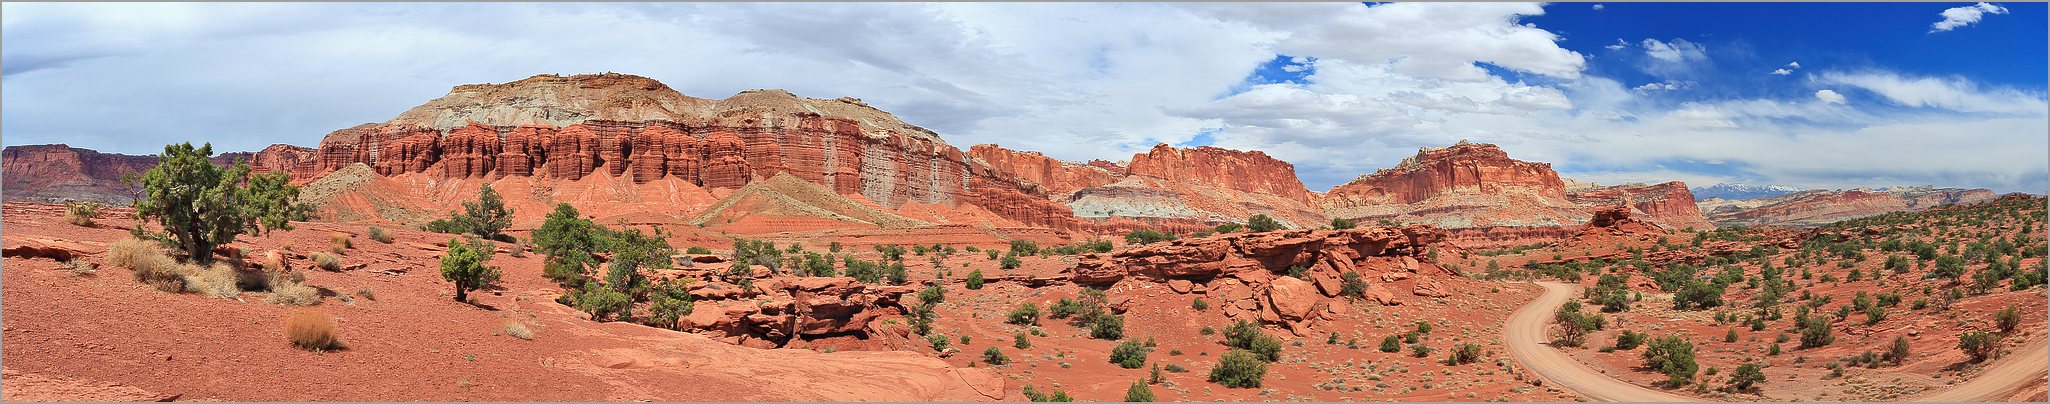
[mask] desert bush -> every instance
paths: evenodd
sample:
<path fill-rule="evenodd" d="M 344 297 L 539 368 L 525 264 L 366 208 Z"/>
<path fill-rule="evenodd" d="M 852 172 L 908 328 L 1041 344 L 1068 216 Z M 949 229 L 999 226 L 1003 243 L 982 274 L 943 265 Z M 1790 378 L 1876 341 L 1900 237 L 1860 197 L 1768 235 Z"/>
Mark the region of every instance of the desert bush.
<path fill-rule="evenodd" d="M 134 271 L 133 276 L 136 281 L 153 286 L 160 290 L 168 292 L 178 292 L 184 289 L 184 281 L 180 265 L 166 255 L 151 242 L 133 238 L 126 238 L 110 244 L 107 262 L 113 265 L 129 268 Z"/>
<path fill-rule="evenodd" d="M 1354 221 L 1342 218 L 1333 218 L 1330 224 L 1330 228 L 1334 230 L 1338 230 L 1351 229 L 1357 226 Z"/>
<path fill-rule="evenodd" d="M 321 300 L 321 295 L 318 289 L 294 282 L 285 282 L 270 286 L 270 293 L 266 300 L 270 303 L 282 305 L 299 306 L 307 306 L 318 304 Z"/>
<path fill-rule="evenodd" d="M 93 202 L 74 202 L 66 204 L 66 212 L 63 218 L 65 222 L 73 225 L 90 227 L 95 225 L 94 220 L 100 216 L 100 205 Z"/>
<path fill-rule="evenodd" d="M 1401 348 L 1401 340 L 1399 336 L 1395 335 L 1389 335 L 1383 339 L 1378 348 L 1380 352 L 1389 353 L 1399 352 Z"/>
<path fill-rule="evenodd" d="M 983 358 L 983 362 L 995 365 L 1002 365 L 1008 362 L 1008 358 L 997 346 L 991 346 L 984 351 Z"/>
<path fill-rule="evenodd" d="M 356 291 L 357 295 L 369 300 L 374 301 L 376 300 L 374 290 L 368 287 L 360 288 Z"/>
<path fill-rule="evenodd" d="M 1175 239 L 1174 235 L 1150 229 L 1138 229 L 1128 233 L 1125 237 L 1128 245 L 1139 245 L 1148 244 L 1165 241 L 1170 241 Z"/>
<path fill-rule="evenodd" d="M 337 256 L 323 252 L 314 252 L 309 255 L 316 267 L 329 271 L 339 271 L 342 265 L 340 260 Z"/>
<path fill-rule="evenodd" d="M 134 203 L 137 220 L 144 223 L 155 222 L 163 231 L 157 236 L 175 243 L 192 261 L 211 263 L 213 247 L 229 244 L 240 234 L 290 229 L 289 221 L 306 219 L 311 210 L 311 206 L 295 203 L 299 189 L 290 184 L 286 173 L 278 172 L 252 175 L 248 165 L 240 161 L 225 167 L 213 163 L 211 144 L 196 148 L 188 143 L 165 145 L 157 165 L 133 178 L 142 186 L 141 195 Z"/>
<path fill-rule="evenodd" d="M 1212 368 L 1208 380 L 1230 388 L 1257 388 L 1261 386 L 1266 370 L 1267 363 L 1248 351 L 1233 349 L 1219 356 L 1219 360 L 1216 366 Z"/>
<path fill-rule="evenodd" d="M 1889 346 L 1887 351 L 1882 355 L 1882 360 L 1895 365 L 1902 364 L 1911 353 L 1911 347 L 1909 341 L 1903 336 L 1897 335 Z"/>
<path fill-rule="evenodd" d="M 1617 350 L 1631 350 L 1641 345 L 1644 339 L 1644 334 L 1638 333 L 1628 330 L 1623 330 L 1618 336 L 1614 347 Z"/>
<path fill-rule="evenodd" d="M 1828 321 L 1823 319 L 1817 319 L 1807 321 L 1807 325 L 1801 329 L 1800 348 L 1813 348 L 1825 346 L 1834 341 L 1831 331 L 1832 331 Z"/>
<path fill-rule="evenodd" d="M 337 254 L 343 254 L 346 249 L 353 248 L 352 240 L 353 236 L 351 234 L 339 232 L 331 232 L 329 235 L 331 250 Z"/>
<path fill-rule="evenodd" d="M 1028 302 L 1019 306 L 1008 314 L 1006 322 L 1011 324 L 1022 325 L 1037 325 L 1041 314 L 1037 306 L 1032 303 Z"/>
<path fill-rule="evenodd" d="M 1731 374 L 1727 383 L 1728 388 L 1737 391 L 1752 391 L 1757 383 L 1763 383 L 1766 379 L 1759 365 L 1747 363 L 1736 368 L 1733 374 Z"/>
<path fill-rule="evenodd" d="M 978 268 L 970 272 L 966 277 L 966 288 L 972 290 L 980 290 L 986 281 L 982 273 Z"/>
<path fill-rule="evenodd" d="M 1021 331 L 1014 335 L 1014 347 L 1018 349 L 1029 349 L 1032 345 L 1028 338 L 1028 333 Z"/>
<path fill-rule="evenodd" d="M 1114 347 L 1109 358 L 1110 362 L 1118 365 L 1123 368 L 1130 369 L 1136 369 L 1144 366 L 1148 354 L 1150 350 L 1138 342 L 1127 340 Z"/>
<path fill-rule="evenodd" d="M 1695 358 L 1695 347 L 1680 336 L 1674 335 L 1659 338 L 1651 341 L 1643 355 L 1646 367 L 1657 370 L 1668 376 L 1667 385 L 1677 387 L 1691 381 L 1698 368 Z"/>
<path fill-rule="evenodd" d="M 293 345 L 300 348 L 318 352 L 342 348 L 332 317 L 323 311 L 312 309 L 301 309 L 289 315 L 285 320 L 284 325 L 286 336 Z"/>
<path fill-rule="evenodd" d="M 1192 309 L 1199 311 L 1207 310 L 1209 306 L 1207 302 L 1200 298 L 1195 298 L 1191 305 Z"/>
<path fill-rule="evenodd" d="M 1420 358 L 1427 358 L 1434 350 L 1424 343 L 1419 342 L 1417 343 L 1411 343 L 1410 348 L 1413 356 Z"/>
<path fill-rule="evenodd" d="M 1245 228 L 1253 232 L 1265 232 L 1283 229 L 1283 225 L 1274 219 L 1263 214 L 1258 214 L 1248 219 Z"/>
<path fill-rule="evenodd" d="M 1448 356 L 1445 363 L 1449 365 L 1461 365 L 1475 362 L 1479 360 L 1482 353 L 1482 348 L 1479 344 L 1471 343 L 1465 343 L 1456 347 Z"/>
<path fill-rule="evenodd" d="M 1111 340 L 1121 339 L 1123 335 L 1123 326 L 1124 320 L 1122 316 L 1110 315 L 1105 315 L 1097 318 L 1090 327 L 1090 333 L 1092 338 Z"/>
<path fill-rule="evenodd" d="M 501 274 L 497 268 L 484 265 L 489 256 L 489 246 L 469 244 L 453 238 L 449 242 L 449 251 L 441 259 L 441 276 L 455 284 L 456 292 L 454 297 L 456 301 L 466 301 L 468 291 L 494 284 L 499 280 Z"/>
<path fill-rule="evenodd" d="M 1022 263 L 1016 254 L 1004 254 L 1000 261 L 1000 269 L 1015 269 L 1021 266 Z"/>
<path fill-rule="evenodd" d="M 2020 314 L 2017 306 L 2010 305 L 1995 313 L 1995 319 L 1996 327 L 2003 333 L 2011 333 L 2018 327 L 2020 319 Z"/>
<path fill-rule="evenodd" d="M 1995 334 L 1979 331 L 1973 331 L 1961 334 L 1958 348 L 1964 350 L 1971 358 L 1972 362 L 1982 362 L 1996 355 L 1999 348 L 1999 337 Z"/>
<path fill-rule="evenodd" d="M 533 340 L 535 335 L 531 329 L 524 324 L 516 321 L 509 321 L 504 324 L 503 329 L 504 334 L 516 338 L 524 340 Z"/>

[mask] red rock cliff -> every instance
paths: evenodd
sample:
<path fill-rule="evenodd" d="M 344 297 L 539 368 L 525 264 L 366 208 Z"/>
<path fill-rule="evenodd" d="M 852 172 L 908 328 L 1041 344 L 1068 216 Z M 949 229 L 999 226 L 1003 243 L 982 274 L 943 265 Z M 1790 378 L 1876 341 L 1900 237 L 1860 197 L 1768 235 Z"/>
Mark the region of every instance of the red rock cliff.
<path fill-rule="evenodd" d="M 1566 199 L 1563 182 L 1549 164 L 1514 160 L 1495 145 L 1462 142 L 1448 147 L 1422 149 L 1393 168 L 1383 169 L 1334 188 L 1325 195 L 1323 205 L 1331 216 L 1370 222 L 1382 220 L 1431 224 L 1448 228 L 1501 226 L 1551 226 L 1574 225 L 1587 221 L 1588 213 Z"/>
<path fill-rule="evenodd" d="M 81 200 L 113 205 L 128 205 L 140 188 L 119 182 L 122 175 L 146 171 L 158 163 L 155 155 L 140 156 L 106 153 L 59 144 L 48 145 L 10 146 L 0 152 L 0 175 L 4 177 L 5 199 L 50 202 Z M 254 152 L 223 153 L 210 158 L 216 164 L 225 165 L 244 160 L 257 172 L 290 171 L 309 165 L 313 149 L 279 144 Z"/>
<path fill-rule="evenodd" d="M 970 148 L 968 154 L 976 159 L 988 164 L 995 170 L 1038 185 L 1055 200 L 1065 200 L 1077 190 L 1112 183 L 1126 174 L 1125 168 L 1099 160 L 1084 164 L 1080 164 L 1058 160 L 1036 152 L 1011 150 L 992 144 L 980 144 Z"/>
<path fill-rule="evenodd" d="M 1684 182 L 1673 181 L 1652 185 L 1633 184 L 1592 188 L 1575 191 L 1567 195 L 1569 200 L 1585 206 L 1604 206 L 1625 205 L 1629 207 L 1632 215 L 1642 218 L 1646 221 L 1667 229 L 1711 229 L 1716 227 L 1706 219 L 1695 203 L 1693 195 Z"/>
<path fill-rule="evenodd" d="M 1301 182 L 1292 164 L 1275 159 L 1260 151 L 1243 151 L 1205 146 L 1183 149 L 1176 148 L 1160 143 L 1146 153 L 1135 155 L 1128 167 L 1131 175 L 1149 176 L 1180 183 L 1196 184 L 1242 192 L 1268 194 L 1307 204 L 1312 203 L 1311 194 Z"/>

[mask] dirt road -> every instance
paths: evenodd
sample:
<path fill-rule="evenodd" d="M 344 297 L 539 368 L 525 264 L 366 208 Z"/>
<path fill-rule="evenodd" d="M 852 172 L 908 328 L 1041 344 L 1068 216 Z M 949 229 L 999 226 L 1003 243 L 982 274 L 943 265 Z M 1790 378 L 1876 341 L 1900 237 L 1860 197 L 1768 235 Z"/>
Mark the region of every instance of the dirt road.
<path fill-rule="evenodd" d="M 1550 319 L 1558 307 L 1577 294 L 1579 287 L 1555 282 L 1537 282 L 1546 290 L 1542 296 L 1521 308 L 1510 317 L 1503 330 L 1506 345 L 1514 358 L 1549 383 L 1578 393 L 1594 401 L 1664 402 L 1687 402 L 1700 400 L 1659 391 L 1621 381 L 1606 375 L 1548 346 Z"/>
<path fill-rule="evenodd" d="M 1520 309 L 1510 317 L 1503 330 L 1506 345 L 1516 359 L 1547 382 L 1575 392 L 1597 401 L 1675 402 L 1700 400 L 1655 390 L 1621 381 L 1606 375 L 1548 346 L 1550 319 L 1559 306 L 1578 294 L 1579 286 L 1553 282 L 1536 282 L 1546 290 L 1543 295 Z M 1915 401 L 2002 401 L 2013 393 L 2045 378 L 2050 365 L 2050 343 L 2039 340 L 2026 345 L 2032 348 L 2010 354 L 1966 383 L 1920 397 Z"/>

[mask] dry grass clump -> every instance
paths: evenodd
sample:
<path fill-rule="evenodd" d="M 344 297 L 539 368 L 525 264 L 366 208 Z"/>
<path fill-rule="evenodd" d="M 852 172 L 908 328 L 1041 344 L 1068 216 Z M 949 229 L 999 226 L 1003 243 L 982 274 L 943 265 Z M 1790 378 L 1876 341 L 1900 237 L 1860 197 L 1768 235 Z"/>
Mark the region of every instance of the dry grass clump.
<path fill-rule="evenodd" d="M 532 340 L 534 337 L 534 332 L 527 326 L 517 321 L 508 321 L 504 326 L 504 334 L 524 340 Z"/>
<path fill-rule="evenodd" d="M 67 204 L 67 208 L 63 220 L 68 223 L 79 226 L 91 227 L 95 225 L 94 221 L 100 214 L 100 205 L 93 202 L 74 202 Z"/>
<path fill-rule="evenodd" d="M 239 279 L 240 271 L 224 263 L 217 262 L 207 267 L 202 267 L 195 265 L 181 265 L 181 276 L 184 281 L 184 291 L 191 292 L 222 299 L 235 299 L 241 291 Z"/>
<path fill-rule="evenodd" d="M 285 335 L 294 346 L 304 349 L 319 352 L 344 348 L 339 339 L 332 317 L 323 311 L 314 309 L 300 309 L 289 315 L 284 321 Z"/>
<path fill-rule="evenodd" d="M 342 265 L 339 258 L 334 255 L 322 252 L 315 252 L 310 255 L 316 266 L 327 271 L 339 271 Z"/>
<path fill-rule="evenodd" d="M 371 239 L 380 243 L 389 244 L 394 243 L 394 237 L 386 229 L 375 226 L 368 227 L 368 237 Z"/>
<path fill-rule="evenodd" d="M 97 265 L 80 259 L 75 259 L 63 262 L 62 266 L 73 275 L 81 277 L 95 276 L 97 273 Z"/>
<path fill-rule="evenodd" d="M 356 294 L 364 298 L 372 301 L 376 300 L 374 292 L 374 289 L 368 287 L 364 287 L 357 290 Z"/>
<path fill-rule="evenodd" d="M 331 250 L 336 254 L 342 254 L 346 249 L 353 248 L 352 241 L 352 234 L 337 232 L 330 232 L 330 238 Z"/>
<path fill-rule="evenodd" d="M 179 292 L 185 288 L 185 281 L 179 264 L 169 257 L 152 242 L 133 238 L 125 238 L 110 244 L 106 262 L 113 265 L 133 269 L 135 281 L 153 286 L 162 291 L 169 292 Z"/>
<path fill-rule="evenodd" d="M 320 303 L 322 296 L 317 288 L 307 286 L 302 283 L 286 281 L 271 287 L 271 292 L 266 301 L 273 304 L 297 306 L 308 306 Z"/>

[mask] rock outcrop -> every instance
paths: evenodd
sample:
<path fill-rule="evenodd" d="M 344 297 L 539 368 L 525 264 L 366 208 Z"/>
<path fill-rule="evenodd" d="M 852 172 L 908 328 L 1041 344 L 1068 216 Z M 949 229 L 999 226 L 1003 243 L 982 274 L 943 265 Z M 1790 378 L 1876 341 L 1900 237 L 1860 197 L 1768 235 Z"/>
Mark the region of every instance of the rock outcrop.
<path fill-rule="evenodd" d="M 973 147 L 969 153 L 1001 173 L 998 177 L 1012 177 L 1042 188 L 1052 200 L 1066 205 L 1074 216 L 1112 227 L 1093 226 L 1100 231 L 1119 231 L 1138 223 L 1155 223 L 1178 228 L 1202 228 L 1218 222 L 1241 222 L 1256 214 L 1266 214 L 1294 227 L 1316 227 L 1326 220 L 1314 194 L 1301 184 L 1292 164 L 1278 160 L 1258 151 L 1242 151 L 1212 147 L 1178 148 L 1161 143 L 1145 153 L 1135 154 L 1126 167 L 1099 160 L 1083 163 L 1063 162 L 1032 152 L 1018 152 L 991 145 Z M 1137 219 L 1130 222 L 1116 219 Z"/>
<path fill-rule="evenodd" d="M 1432 254 L 1456 254 L 1461 250 L 1444 242 L 1443 234 L 1433 227 L 1415 225 L 1406 227 L 1373 227 L 1344 230 L 1297 230 L 1251 233 L 1236 233 L 1153 244 L 1109 253 L 1084 254 L 1065 275 L 1078 284 L 1107 285 L 1126 282 L 1165 283 L 1176 292 L 1202 290 L 1220 303 L 1228 316 L 1256 320 L 1290 329 L 1298 335 L 1307 335 L 1332 299 L 1344 293 L 1344 273 L 1357 273 L 1366 284 L 1361 296 L 1381 304 L 1402 304 L 1389 290 L 1403 288 L 1418 296 L 1445 297 L 1447 288 L 1438 280 L 1455 275 L 1432 261 Z M 1187 281 L 1188 287 L 1172 286 Z"/>
<path fill-rule="evenodd" d="M 1941 206 L 1980 203 L 1998 198 L 1994 192 L 1986 189 L 1938 188 L 1928 186 L 1917 186 L 1881 189 L 1813 190 L 1769 198 L 1736 201 L 1711 198 L 1698 202 L 1710 221 L 1720 226 L 1757 226 L 1772 225 L 1795 226 L 1815 226 L 1843 220 L 1894 212 L 1920 210 Z"/>
<path fill-rule="evenodd" d="M 937 204 L 992 203 L 985 209 L 1025 224 L 1061 228 L 1074 227 L 1072 216 L 1056 204 L 1031 203 L 1018 195 L 1047 201 L 1044 189 L 1019 182 L 1009 171 L 985 168 L 926 129 L 909 124 L 853 98 L 826 100 L 802 98 L 780 90 L 749 90 L 720 101 L 687 97 L 652 79 L 620 74 L 567 76 L 543 75 L 509 83 L 458 86 L 447 95 L 407 111 L 391 121 L 335 131 L 323 139 L 308 178 L 361 162 L 384 176 L 421 173 L 449 178 L 496 178 L 533 175 L 574 181 L 592 175 L 630 178 L 638 184 L 673 177 L 706 188 L 734 188 L 784 172 L 844 194 L 860 195 L 890 209 L 909 203 Z"/>
<path fill-rule="evenodd" d="M 1672 181 L 1653 185 L 1629 184 L 1610 186 L 1593 186 L 1580 189 L 1571 189 L 1567 195 L 1568 200 L 1583 206 L 1625 206 L 1635 215 L 1651 223 L 1667 229 L 1710 229 L 1716 227 L 1706 219 L 1695 203 L 1692 193 L 1683 182 Z"/>
<path fill-rule="evenodd" d="M 871 332 L 871 322 L 885 316 L 904 313 L 900 298 L 913 290 L 907 286 L 881 286 L 863 283 L 844 277 L 771 277 L 754 280 L 752 289 L 717 281 L 698 282 L 691 292 L 697 299 L 692 314 L 679 320 L 679 328 L 728 339 L 738 344 L 766 348 L 783 346 L 794 340 L 852 335 L 864 336 Z"/>
<path fill-rule="evenodd" d="M 138 187 L 122 183 L 120 179 L 123 175 L 145 171 L 157 165 L 157 156 L 105 153 L 57 144 L 46 145 L 9 146 L 0 151 L 0 176 L 4 176 L 5 199 L 40 202 L 90 201 L 108 205 L 128 205 L 139 191 Z M 215 164 L 224 166 L 239 161 L 249 163 L 255 172 L 292 172 L 308 165 L 313 156 L 313 149 L 280 144 L 270 146 L 258 152 L 236 152 L 219 154 L 211 158 Z"/>
<path fill-rule="evenodd" d="M 994 144 L 981 144 L 970 147 L 968 155 L 986 164 L 993 170 L 1039 186 L 1053 200 L 1067 201 L 1077 190 L 1113 183 L 1127 174 L 1125 168 L 1114 163 L 1097 160 L 1086 163 L 1077 163 L 1058 160 L 1036 152 L 1010 150 Z"/>
<path fill-rule="evenodd" d="M 1326 194 L 1323 203 L 1328 215 L 1367 223 L 1388 220 L 1405 223 L 1425 223 L 1447 228 L 1502 226 L 1560 226 L 1581 224 L 1589 218 L 1582 208 L 1567 199 L 1563 182 L 1549 164 L 1514 160 L 1495 145 L 1461 142 L 1448 147 L 1423 149 L 1394 167 L 1377 171 L 1336 187 Z"/>

